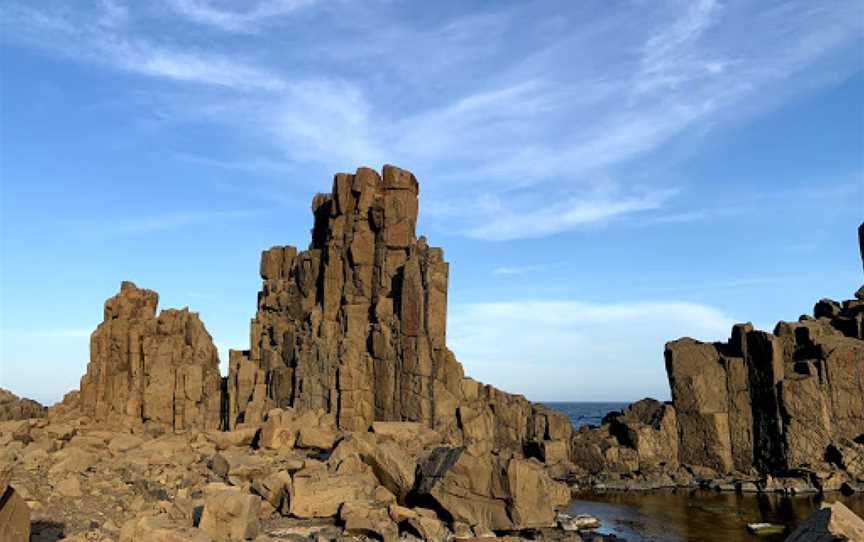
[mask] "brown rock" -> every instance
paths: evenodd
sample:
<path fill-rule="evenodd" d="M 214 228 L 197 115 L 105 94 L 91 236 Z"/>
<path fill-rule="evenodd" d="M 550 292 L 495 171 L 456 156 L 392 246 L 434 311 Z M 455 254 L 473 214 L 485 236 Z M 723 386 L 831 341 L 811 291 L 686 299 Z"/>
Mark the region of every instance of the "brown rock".
<path fill-rule="evenodd" d="M 507 478 L 510 497 L 510 514 L 514 525 L 521 528 L 532 527 L 550 527 L 555 525 L 556 512 L 558 508 L 565 506 L 570 502 L 570 490 L 565 484 L 551 480 L 541 464 L 533 461 L 514 458 L 510 460 L 507 469 Z"/>
<path fill-rule="evenodd" d="M 77 476 L 70 476 L 55 485 L 54 490 L 56 494 L 66 497 L 82 497 L 82 492 L 80 482 Z"/>
<path fill-rule="evenodd" d="M 266 501 L 277 510 L 288 512 L 288 505 L 290 496 L 292 481 L 290 474 L 286 471 L 281 471 L 257 478 L 252 482 L 252 489 Z"/>
<path fill-rule="evenodd" d="M 388 542 L 397 540 L 399 532 L 397 526 L 391 518 L 386 507 L 376 506 L 365 503 L 347 502 L 341 508 L 339 514 L 340 518 L 344 523 L 345 529 L 348 533 L 369 536 Z"/>
<path fill-rule="evenodd" d="M 310 249 L 299 252 L 292 247 L 275 246 L 263 252 L 261 262 L 262 288 L 258 298 L 258 310 L 251 326 L 252 347 L 247 351 L 231 353 L 228 381 L 228 427 L 260 423 L 274 407 L 323 412 L 334 416 L 338 429 L 364 432 L 375 423 L 408 423 L 433 431 L 438 436 L 406 426 L 390 436 L 401 444 L 417 445 L 405 437 L 406 432 L 434 440 L 458 444 L 464 441 L 491 450 L 521 451 L 528 442 L 559 441 L 569 446 L 571 427 L 565 415 L 531 405 L 527 400 L 479 384 L 466 395 L 462 368 L 445 345 L 448 269 L 441 250 L 427 245 L 425 238 L 415 236 L 419 187 L 412 173 L 388 164 L 381 176 L 367 168 L 334 177 L 331 193 L 316 195 L 313 201 L 314 224 Z M 268 419 L 261 430 L 261 446 L 272 449 L 296 446 L 295 429 L 276 419 Z M 296 435 L 313 447 L 328 447 L 330 434 L 311 427 Z M 549 444 L 550 460 L 561 461 L 564 454 L 560 444 Z M 379 426 L 375 433 L 388 430 L 387 426 Z"/>
<path fill-rule="evenodd" d="M 864 521 L 840 502 L 822 503 L 819 510 L 813 513 L 787 538 L 785 542 L 824 542 L 864 540 Z"/>
<path fill-rule="evenodd" d="M 204 531 L 180 524 L 166 515 L 159 516 L 145 516 L 130 520 L 124 524 L 119 537 L 120 542 L 210 542 L 214 540 Z"/>
<path fill-rule="evenodd" d="M 5 486 L 0 495 L 0 542 L 18 542 L 30 540 L 30 509 L 22 497 L 9 485 L 8 481 L 4 483 L 0 483 L 0 486 Z M 0 476 L 7 476 L 2 474 L 0 470 Z"/>
<path fill-rule="evenodd" d="M 34 418 L 43 418 L 47 416 L 47 408 L 35 401 L 24 398 L 20 398 L 7 390 L 0 388 L 0 422 L 11 420 L 20 420 Z"/>
<path fill-rule="evenodd" d="M 512 464 L 512 479 L 515 485 L 510 485 L 511 472 L 507 463 L 500 458 L 487 453 L 474 454 L 461 448 L 437 448 L 420 467 L 417 494 L 440 509 L 452 520 L 495 530 L 506 530 L 523 526 L 520 521 L 534 522 L 549 516 L 554 519 L 555 506 L 559 504 L 561 498 L 560 487 L 553 485 L 539 467 L 531 466 L 518 460 Z M 508 510 L 513 510 L 513 516 L 509 515 Z M 531 509 L 535 504 L 539 509 Z"/>
<path fill-rule="evenodd" d="M 290 504 L 290 514 L 302 518 L 326 517 L 335 516 L 342 504 L 370 501 L 373 497 L 377 482 L 371 474 L 334 473 L 321 469 L 304 469 L 294 474 L 292 482 Z"/>
<path fill-rule="evenodd" d="M 355 453 L 360 459 L 370 467 L 381 484 L 391 492 L 401 501 L 414 486 L 416 466 L 416 462 L 407 456 L 404 449 L 392 441 L 377 442 L 373 435 L 366 433 L 355 433 L 340 442 L 332 457 L 336 461 Z"/>
<path fill-rule="evenodd" d="M 82 412 L 98 421 L 120 421 L 125 424 L 151 422 L 176 430 L 192 428 L 216 429 L 220 427 L 221 380 L 217 352 L 210 336 L 196 314 L 187 310 L 164 309 L 156 318 L 158 295 L 150 290 L 140 289 L 130 282 L 123 282 L 120 293 L 105 302 L 104 320 L 91 337 L 90 358 L 86 375 L 82 377 L 80 407 Z"/>
<path fill-rule="evenodd" d="M 259 496 L 230 491 L 212 494 L 206 500 L 203 510 L 199 527 L 212 536 L 216 540 L 245 540 L 253 538 L 258 535 L 258 512 L 261 500 Z"/>

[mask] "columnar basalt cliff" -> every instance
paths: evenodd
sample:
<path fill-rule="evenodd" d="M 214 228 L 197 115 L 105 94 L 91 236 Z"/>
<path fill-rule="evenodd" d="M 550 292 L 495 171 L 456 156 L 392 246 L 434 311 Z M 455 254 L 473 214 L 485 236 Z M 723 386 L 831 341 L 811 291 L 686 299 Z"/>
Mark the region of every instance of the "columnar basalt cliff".
<path fill-rule="evenodd" d="M 139 288 L 130 282 L 124 282 L 119 293 L 105 302 L 103 321 L 90 337 L 90 362 L 81 380 L 80 395 L 80 411 L 96 420 L 123 424 L 127 426 L 149 422 L 175 430 L 194 429 L 219 429 L 221 422 L 221 381 L 217 351 L 211 338 L 197 314 L 187 310 L 166 309 L 156 316 L 158 293 Z"/>
<path fill-rule="evenodd" d="M 228 427 L 259 422 L 270 408 L 290 406 L 301 409 L 322 409 L 335 415 L 341 429 L 367 429 L 373 421 L 413 421 L 447 434 L 453 444 L 485 442 L 495 449 L 520 450 L 530 442 L 558 441 L 565 452 L 571 429 L 565 416 L 465 378 L 461 366 L 446 346 L 446 324 L 448 265 L 440 248 L 430 247 L 424 237 L 416 238 L 419 184 L 411 172 L 387 165 L 381 176 L 374 170 L 360 167 L 355 174 L 336 174 L 331 194 L 317 194 L 312 203 L 314 223 L 310 248 L 299 252 L 292 246 L 276 246 L 264 252 L 261 261 L 262 289 L 258 297 L 258 311 L 251 325 L 251 350 L 230 353 Z"/>
<path fill-rule="evenodd" d="M 636 403 L 620 414 L 611 413 L 600 428 L 586 428 L 574 435 L 571 455 L 581 473 L 600 477 L 599 484 L 633 488 L 691 484 L 695 478 L 725 480 L 728 487 L 776 488 L 829 490 L 838 489 L 859 490 L 864 482 L 864 286 L 853 299 L 840 303 L 826 298 L 815 304 L 813 316 L 802 315 L 797 322 L 779 322 L 772 333 L 756 330 L 748 323 L 734 326 L 729 340 L 723 343 L 705 343 L 685 338 L 667 343 L 664 355 L 673 401 L 665 406 L 651 399 Z M 864 262 L 864 223 L 858 234 Z M 646 447 L 675 453 L 646 455 Z"/>

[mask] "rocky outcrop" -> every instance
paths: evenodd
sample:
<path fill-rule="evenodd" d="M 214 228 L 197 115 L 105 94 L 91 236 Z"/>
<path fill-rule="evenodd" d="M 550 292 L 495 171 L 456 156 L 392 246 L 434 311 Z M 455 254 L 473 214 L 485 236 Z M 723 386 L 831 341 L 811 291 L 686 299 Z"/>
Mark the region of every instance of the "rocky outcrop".
<path fill-rule="evenodd" d="M 7 390 L 0 388 L 0 421 L 19 420 L 33 418 L 41 418 L 47 416 L 47 408 L 37 402 L 30 399 L 20 398 Z"/>
<path fill-rule="evenodd" d="M 729 341 L 721 344 L 707 344 L 685 339 L 666 344 L 666 359 L 673 399 L 679 418 L 679 455 L 682 463 L 712 468 L 718 472 L 746 471 L 753 467 L 762 472 L 781 472 L 800 467 L 818 468 L 825 463 L 826 450 L 831 443 L 857 439 L 864 435 L 864 312 L 864 302 L 852 300 L 839 304 L 823 299 L 815 308 L 815 318 L 803 317 L 797 322 L 780 322 L 772 334 L 755 330 L 748 324 L 736 326 Z"/>
<path fill-rule="evenodd" d="M 864 521 L 840 502 L 823 503 L 818 511 L 813 513 L 787 538 L 785 542 L 838 542 L 864 540 Z"/>
<path fill-rule="evenodd" d="M 123 282 L 119 293 L 105 302 L 104 319 L 90 337 L 90 361 L 80 387 L 80 411 L 94 419 L 128 426 L 148 422 L 175 430 L 194 429 L 219 429 L 221 421 L 221 381 L 217 351 L 211 338 L 197 314 L 188 310 L 166 309 L 155 315 L 159 296 L 153 291 L 139 288 L 130 282 Z"/>
<path fill-rule="evenodd" d="M 386 165 L 382 175 L 367 168 L 335 176 L 332 193 L 314 197 L 312 242 L 305 252 L 283 245 L 263 252 L 260 271 L 264 280 L 251 330 L 251 349 L 230 352 L 228 377 L 220 378 L 216 348 L 197 314 L 186 309 L 157 311 L 158 294 L 128 282 L 105 303 L 104 320 L 91 335 L 91 357 L 80 388 L 49 409 L 47 419 L 0 423 L 0 451 L 36 484 L 29 497 L 81 533 L 85 518 L 106 507 L 103 495 L 115 495 L 124 506 L 109 505 L 115 523 L 85 536 L 128 540 L 237 540 L 250 538 L 280 522 L 326 522 L 338 534 L 371 536 L 389 540 L 405 534 L 433 539 L 488 534 L 491 530 L 555 529 L 557 510 L 569 501 L 569 487 L 551 477 L 547 467 L 560 474 L 569 470 L 571 425 L 567 416 L 468 378 L 445 343 L 448 265 L 441 251 L 415 235 L 419 187 L 412 173 Z"/>
<path fill-rule="evenodd" d="M 472 445 L 487 451 L 508 450 L 520 453 L 528 446 L 557 449 L 556 460 L 568 459 L 571 425 L 564 415 L 464 377 L 462 368 L 446 345 L 446 324 L 448 265 L 440 248 L 430 247 L 424 237 L 416 238 L 419 184 L 413 174 L 393 166 L 384 166 L 382 175 L 368 168 L 335 176 L 331 193 L 315 195 L 312 205 L 314 220 L 311 245 L 304 252 L 290 246 L 276 246 L 262 253 L 260 271 L 264 283 L 258 297 L 258 310 L 251 326 L 251 349 L 230 352 L 228 384 L 228 428 L 260 422 L 270 408 L 320 409 L 333 415 L 341 429 L 367 430 L 374 421 L 412 421 L 440 432 L 453 446 Z"/>
<path fill-rule="evenodd" d="M 668 405 L 645 399 L 618 413 L 610 413 L 599 428 L 583 428 L 572 437 L 571 450 L 576 475 L 597 485 L 634 489 L 706 483 L 727 489 L 799 491 L 861 490 L 864 480 L 864 300 L 857 298 L 840 303 L 826 298 L 817 302 L 812 316 L 801 316 L 797 322 L 779 322 L 772 333 L 756 330 L 749 323 L 734 325 L 728 342 L 707 344 L 686 337 L 666 344 L 665 361 L 673 401 Z"/>

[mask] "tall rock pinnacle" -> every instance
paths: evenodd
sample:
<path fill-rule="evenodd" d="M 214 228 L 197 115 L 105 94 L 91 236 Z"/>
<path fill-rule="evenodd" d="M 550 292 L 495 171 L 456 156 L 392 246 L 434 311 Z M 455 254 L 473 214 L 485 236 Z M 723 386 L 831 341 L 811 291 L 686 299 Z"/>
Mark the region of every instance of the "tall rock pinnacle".
<path fill-rule="evenodd" d="M 105 302 L 104 320 L 90 336 L 90 360 L 86 373 L 81 380 L 80 396 L 82 412 L 99 421 L 119 422 L 128 425 L 145 422 L 153 422 L 177 430 L 193 428 L 218 429 L 220 425 L 220 379 L 216 349 L 197 313 L 184 310 L 166 309 L 156 316 L 158 293 L 140 288 L 130 282 L 123 282 L 119 293 Z"/>
<path fill-rule="evenodd" d="M 251 350 L 230 352 L 228 426 L 257 422 L 273 407 L 320 408 L 335 414 L 340 428 L 365 430 L 374 421 L 415 421 L 452 436 L 455 441 L 484 437 L 519 449 L 524 441 L 547 439 L 547 409 L 463 377 L 463 369 L 446 346 L 446 324 L 448 265 L 440 248 L 429 247 L 424 237 L 416 238 L 419 186 L 414 174 L 387 164 L 381 173 L 362 167 L 354 174 L 336 174 L 331 193 L 316 195 L 312 203 L 314 223 L 310 248 L 299 252 L 292 246 L 276 246 L 261 254 L 262 289 L 258 296 L 258 311 L 251 325 Z M 566 440 L 571 426 L 564 415 L 548 412 L 555 440 Z"/>

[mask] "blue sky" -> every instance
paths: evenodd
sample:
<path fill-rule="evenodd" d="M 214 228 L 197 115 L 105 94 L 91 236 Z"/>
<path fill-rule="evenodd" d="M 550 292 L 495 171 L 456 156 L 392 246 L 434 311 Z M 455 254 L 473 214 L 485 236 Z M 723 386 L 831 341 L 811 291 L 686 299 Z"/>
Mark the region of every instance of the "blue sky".
<path fill-rule="evenodd" d="M 101 318 L 103 302 L 126 278 L 160 293 L 160 307 L 188 307 L 199 312 L 222 352 L 248 346 L 248 323 L 255 313 L 259 251 L 274 244 L 308 245 L 312 193 L 329 189 L 333 172 L 392 163 L 413 170 L 421 181 L 420 232 L 443 249 L 451 264 L 449 342 L 470 375 L 537 400 L 633 400 L 644 396 L 669 397 L 662 356 L 664 341 L 686 335 L 705 340 L 724 340 L 733 321 L 752 321 L 763 328 L 810 311 L 819 297 L 848 298 L 863 281 L 854 230 L 864 216 L 864 19 L 860 2 L 668 1 L 453 2 L 278 0 L 227 2 L 196 0 L 37 2 L 8 0 L 0 5 L 0 385 L 50 404 L 75 387 L 87 363 L 89 334 Z"/>

